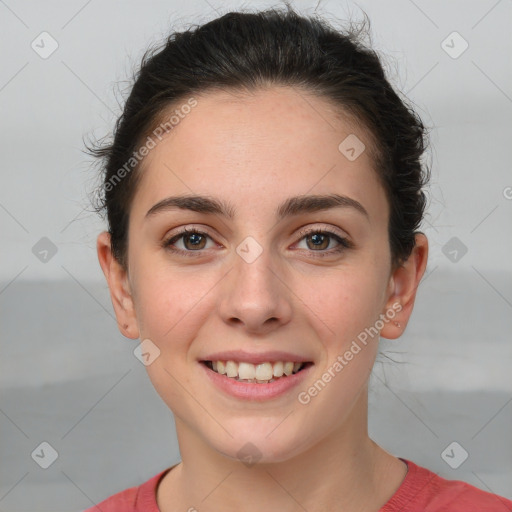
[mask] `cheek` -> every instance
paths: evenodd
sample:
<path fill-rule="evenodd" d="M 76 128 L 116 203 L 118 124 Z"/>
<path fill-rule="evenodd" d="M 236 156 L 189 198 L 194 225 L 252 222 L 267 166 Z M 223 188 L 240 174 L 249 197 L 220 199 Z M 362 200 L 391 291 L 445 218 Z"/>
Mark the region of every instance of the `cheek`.
<path fill-rule="evenodd" d="M 315 314 L 311 318 L 326 333 L 325 340 L 331 340 L 339 346 L 357 336 L 360 332 L 374 323 L 380 312 L 382 305 L 385 283 L 378 266 L 361 268 L 339 269 L 329 274 L 317 278 L 311 277 L 298 284 L 301 288 L 300 297 L 302 297 L 307 310 Z"/>
<path fill-rule="evenodd" d="M 188 341 L 194 338 L 194 335 L 206 321 L 213 294 L 212 291 L 217 280 L 215 275 L 201 274 L 200 278 L 190 268 L 182 271 L 171 270 L 167 267 L 147 266 L 137 273 L 137 293 L 136 312 L 141 330 L 141 337 L 149 338 L 163 351 L 171 349 L 177 352 L 185 348 Z"/>

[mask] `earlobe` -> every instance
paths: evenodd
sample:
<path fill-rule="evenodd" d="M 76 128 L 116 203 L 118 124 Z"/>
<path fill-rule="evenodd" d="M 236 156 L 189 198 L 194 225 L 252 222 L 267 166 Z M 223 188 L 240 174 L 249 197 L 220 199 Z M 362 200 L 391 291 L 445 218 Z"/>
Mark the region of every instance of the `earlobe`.
<path fill-rule="evenodd" d="M 132 295 L 128 278 L 127 271 L 120 264 L 114 256 L 111 249 L 111 241 L 110 234 L 106 231 L 99 234 L 97 241 L 97 253 L 99 262 L 108 284 L 111 298 L 119 329 L 122 334 L 129 338 L 136 339 L 140 336 L 139 332 Z"/>
<path fill-rule="evenodd" d="M 389 320 L 381 331 L 381 336 L 388 339 L 397 339 L 404 331 L 412 312 L 416 296 L 417 289 L 426 269 L 428 254 L 428 241 L 425 235 L 421 233 L 417 233 L 415 237 L 415 245 L 408 259 L 396 268 L 391 275 L 389 283 L 389 294 L 384 313 Z"/>

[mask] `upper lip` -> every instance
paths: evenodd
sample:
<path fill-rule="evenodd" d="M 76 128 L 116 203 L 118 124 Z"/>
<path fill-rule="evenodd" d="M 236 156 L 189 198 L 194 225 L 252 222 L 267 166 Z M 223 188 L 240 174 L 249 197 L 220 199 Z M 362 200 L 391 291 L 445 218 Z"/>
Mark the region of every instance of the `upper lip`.
<path fill-rule="evenodd" d="M 240 350 L 232 350 L 228 351 L 216 352 L 200 358 L 200 361 L 227 361 L 246 362 L 254 364 L 259 364 L 267 362 L 276 362 L 280 361 L 285 362 L 311 362 L 313 359 L 291 353 L 282 351 L 269 351 L 257 353 Z"/>

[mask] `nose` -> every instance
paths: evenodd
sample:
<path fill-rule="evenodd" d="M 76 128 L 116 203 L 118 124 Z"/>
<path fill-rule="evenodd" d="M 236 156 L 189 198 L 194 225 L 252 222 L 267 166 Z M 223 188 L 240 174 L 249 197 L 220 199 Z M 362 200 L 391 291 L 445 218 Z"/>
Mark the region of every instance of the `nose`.
<path fill-rule="evenodd" d="M 255 261 L 248 262 L 236 254 L 234 258 L 234 266 L 223 281 L 222 295 L 220 299 L 218 309 L 222 319 L 232 327 L 241 329 L 253 335 L 266 334 L 290 322 L 292 311 L 291 297 L 292 293 L 286 283 L 286 275 L 273 264 L 268 250 L 264 250 Z"/>

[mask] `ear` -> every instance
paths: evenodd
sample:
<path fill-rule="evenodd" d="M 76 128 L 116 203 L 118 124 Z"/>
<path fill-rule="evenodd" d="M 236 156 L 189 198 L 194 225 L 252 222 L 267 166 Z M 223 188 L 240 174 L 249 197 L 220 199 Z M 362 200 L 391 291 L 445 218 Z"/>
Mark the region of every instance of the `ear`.
<path fill-rule="evenodd" d="M 395 339 L 399 337 L 405 329 L 413 309 L 417 289 L 426 269 L 428 254 L 428 241 L 425 235 L 421 233 L 417 233 L 415 237 L 415 245 L 408 259 L 396 268 L 393 271 L 390 277 L 388 289 L 388 298 L 386 304 L 384 313 L 389 320 L 385 325 L 381 331 L 381 336 L 388 339 Z"/>
<path fill-rule="evenodd" d="M 97 239 L 97 251 L 99 262 L 108 283 L 111 298 L 120 332 L 125 336 L 132 339 L 137 339 L 140 335 L 135 313 L 134 304 L 130 288 L 127 272 L 120 264 L 114 256 L 111 249 L 111 238 L 109 232 L 101 232 Z"/>

